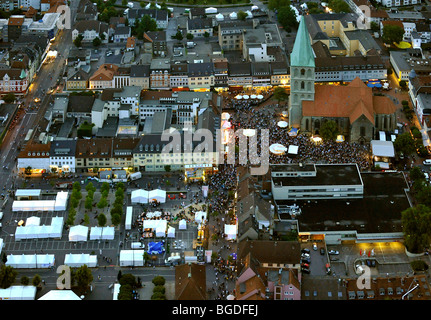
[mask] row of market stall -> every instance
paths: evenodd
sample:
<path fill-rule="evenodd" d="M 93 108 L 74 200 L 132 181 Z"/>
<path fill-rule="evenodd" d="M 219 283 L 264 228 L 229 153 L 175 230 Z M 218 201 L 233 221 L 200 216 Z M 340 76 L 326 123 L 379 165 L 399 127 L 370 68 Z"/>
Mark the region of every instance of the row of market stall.
<path fill-rule="evenodd" d="M 69 233 L 68 239 L 73 242 L 86 241 L 88 240 L 88 235 L 90 230 L 90 240 L 113 240 L 115 235 L 115 227 L 92 227 L 90 228 L 86 226 L 78 225 L 70 228 Z"/>
<path fill-rule="evenodd" d="M 146 204 L 156 202 L 161 203 L 165 203 L 166 201 L 166 192 L 165 190 L 157 189 L 149 191 L 142 189 L 138 189 L 131 192 L 131 200 L 132 204 Z"/>
<path fill-rule="evenodd" d="M 10 266 L 17 269 L 33 269 L 40 268 L 45 269 L 53 267 L 55 264 L 55 255 L 51 254 L 27 254 L 15 255 L 11 254 L 7 256 L 7 261 L 5 264 L 6 266 Z M 83 254 L 66 254 L 65 256 L 64 265 L 71 267 L 80 267 L 87 264 L 87 267 L 97 267 L 97 255 Z"/>
<path fill-rule="evenodd" d="M 19 211 L 26 211 L 24 212 L 32 211 L 65 211 L 67 207 L 68 196 L 68 192 L 62 191 L 57 193 L 55 200 L 15 200 L 12 205 L 12 211 L 16 212 Z M 35 195 L 34 190 L 21 189 L 19 193 L 20 197 L 30 197 Z"/>
<path fill-rule="evenodd" d="M 63 230 L 63 217 L 53 217 L 51 220 L 51 225 L 40 225 L 40 217 L 29 217 L 26 221 L 25 225 L 22 225 L 24 221 L 22 220 L 19 222 L 15 232 L 15 240 L 31 239 L 52 238 L 56 239 L 61 238 Z"/>

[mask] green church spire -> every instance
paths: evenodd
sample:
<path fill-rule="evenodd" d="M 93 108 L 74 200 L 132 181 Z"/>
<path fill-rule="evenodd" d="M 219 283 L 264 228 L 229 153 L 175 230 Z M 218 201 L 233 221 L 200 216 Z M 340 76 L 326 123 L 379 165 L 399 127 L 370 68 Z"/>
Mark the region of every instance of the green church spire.
<path fill-rule="evenodd" d="M 304 16 L 302 16 L 300 22 L 293 49 L 290 57 L 291 62 L 291 66 L 315 67 L 314 54 L 311 45 L 309 35 Z"/>

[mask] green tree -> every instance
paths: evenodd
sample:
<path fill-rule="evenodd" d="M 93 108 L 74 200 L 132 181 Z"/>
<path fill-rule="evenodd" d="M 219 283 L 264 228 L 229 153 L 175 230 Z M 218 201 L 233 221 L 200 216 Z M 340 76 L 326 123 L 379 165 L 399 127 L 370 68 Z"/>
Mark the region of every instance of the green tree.
<path fill-rule="evenodd" d="M 248 14 L 241 10 L 239 10 L 237 14 L 237 17 L 238 19 L 243 21 L 246 20 L 246 19 L 248 15 Z"/>
<path fill-rule="evenodd" d="M 79 34 L 75 39 L 73 42 L 73 43 L 76 47 L 80 47 L 82 46 L 82 42 L 83 38 L 84 38 L 82 34 Z"/>
<path fill-rule="evenodd" d="M 98 203 L 97 206 L 100 210 L 101 209 L 105 208 L 108 204 L 107 199 L 105 197 L 101 197 L 101 198 Z"/>
<path fill-rule="evenodd" d="M 407 87 L 407 82 L 405 80 L 401 80 L 400 82 L 399 80 L 399 84 L 401 88 L 401 89 L 405 90 Z"/>
<path fill-rule="evenodd" d="M 336 122 L 332 120 L 328 120 L 330 121 L 323 122 L 320 129 L 320 134 L 324 140 L 330 140 L 334 141 L 339 133 L 338 126 Z"/>
<path fill-rule="evenodd" d="M 165 294 L 165 287 L 163 286 L 155 286 L 153 289 L 153 293 L 159 292 L 163 294 Z"/>
<path fill-rule="evenodd" d="M 9 104 L 13 103 L 16 99 L 16 97 L 14 93 L 7 93 L 3 98 L 4 102 Z"/>
<path fill-rule="evenodd" d="M 411 180 L 417 181 L 418 180 L 424 180 L 425 178 L 425 177 L 420 168 L 421 167 L 415 166 L 411 168 L 409 172 Z"/>
<path fill-rule="evenodd" d="M 133 295 L 132 291 L 133 289 L 130 285 L 126 284 L 127 285 L 121 285 L 120 290 L 118 294 L 117 300 L 131 300 L 133 299 Z"/>
<path fill-rule="evenodd" d="M 41 285 L 42 280 L 40 276 L 41 275 L 35 274 L 33 278 L 32 279 L 32 285 L 36 287 L 39 287 L 40 283 Z"/>
<path fill-rule="evenodd" d="M 166 281 L 164 277 L 162 276 L 157 276 L 152 279 L 152 283 L 156 286 L 162 286 L 164 285 Z"/>
<path fill-rule="evenodd" d="M 351 12 L 349 5 L 343 0 L 329 0 L 328 3 L 328 7 L 332 9 L 335 13 L 347 13 Z"/>
<path fill-rule="evenodd" d="M 171 166 L 170 165 L 166 165 L 164 166 L 165 172 L 170 172 L 171 170 Z"/>
<path fill-rule="evenodd" d="M 187 33 L 186 38 L 189 40 L 193 40 L 194 36 L 193 34 L 189 33 Z"/>
<path fill-rule="evenodd" d="M 405 32 L 403 28 L 399 26 L 393 25 L 385 25 L 383 28 L 382 39 L 384 43 L 389 44 L 398 43 L 402 41 L 403 40 L 404 32 Z"/>
<path fill-rule="evenodd" d="M 114 223 L 114 226 L 118 226 L 120 224 L 121 220 L 121 216 L 118 214 L 114 214 L 112 215 L 111 213 L 111 221 L 113 225 Z"/>
<path fill-rule="evenodd" d="M 104 227 L 105 226 L 107 222 L 107 219 L 105 215 L 106 214 L 100 213 L 97 218 L 98 222 L 98 224 L 100 227 Z"/>
<path fill-rule="evenodd" d="M 165 295 L 159 292 L 154 293 L 151 297 L 151 300 L 166 300 L 166 299 Z"/>
<path fill-rule="evenodd" d="M 209 38 L 210 34 L 206 31 L 204 34 L 205 39 L 206 38 Z"/>
<path fill-rule="evenodd" d="M 93 276 L 91 271 L 88 267 L 88 266 L 84 264 L 83 266 L 79 267 L 76 271 L 74 275 L 76 277 L 74 277 L 77 283 L 77 287 L 83 292 L 85 292 L 88 288 L 90 284 L 93 280 Z"/>
<path fill-rule="evenodd" d="M 78 190 L 76 191 L 81 191 L 81 186 L 79 182 L 77 181 L 73 183 L 72 188 L 73 191 Z"/>
<path fill-rule="evenodd" d="M 88 214 L 86 212 L 84 215 L 83 221 L 84 219 L 84 225 L 88 226 L 90 223 L 90 218 Z"/>
<path fill-rule="evenodd" d="M 18 273 L 14 268 L 10 266 L 2 265 L 0 268 L 0 288 L 4 289 L 8 288 L 14 283 Z"/>
<path fill-rule="evenodd" d="M 20 280 L 20 282 L 21 284 L 26 286 L 27 285 L 30 283 L 30 279 L 26 276 L 22 276 Z"/>
<path fill-rule="evenodd" d="M 119 190 L 117 189 L 122 189 L 124 193 L 124 190 L 125 186 L 123 182 L 118 182 L 116 185 L 116 189 Z"/>
<path fill-rule="evenodd" d="M 136 278 L 135 276 L 129 273 L 125 274 L 124 273 L 119 281 L 120 285 L 129 285 L 133 288 L 137 285 Z"/>
<path fill-rule="evenodd" d="M 93 200 L 92 198 L 87 196 L 85 200 L 85 204 L 84 205 L 85 209 L 90 210 L 92 209 Z"/>
<path fill-rule="evenodd" d="M 399 135 L 398 135 L 394 143 L 394 146 L 397 152 L 401 152 L 406 156 L 408 156 L 415 152 L 415 150 L 414 141 L 409 132 L 405 132 Z"/>
<path fill-rule="evenodd" d="M 122 2 L 121 2 L 123 6 L 127 6 L 128 2 L 127 0 L 122 0 Z"/>
<path fill-rule="evenodd" d="M 181 31 L 179 29 L 173 38 L 180 41 L 183 40 L 183 36 Z"/>
<path fill-rule="evenodd" d="M 372 32 L 379 32 L 380 29 L 379 24 L 374 21 L 371 21 L 370 26 Z"/>
<path fill-rule="evenodd" d="M 289 95 L 284 87 L 276 87 L 274 90 L 273 94 L 273 98 L 278 101 L 279 105 L 281 101 L 288 101 Z"/>
<path fill-rule="evenodd" d="M 32 173 L 32 168 L 33 167 L 29 166 L 25 168 L 25 174 L 27 175 L 31 175 Z"/>
<path fill-rule="evenodd" d="M 427 185 L 424 185 L 422 189 L 417 192 L 416 197 L 417 201 L 421 204 L 426 205 L 424 206 L 430 207 L 431 205 L 431 186 Z"/>
<path fill-rule="evenodd" d="M 152 31 L 156 31 L 157 29 L 157 25 L 156 20 L 155 20 L 148 15 L 145 15 L 135 23 L 135 27 L 132 30 L 134 34 L 139 38 L 137 39 L 143 39 L 143 36 L 145 32 Z"/>
<path fill-rule="evenodd" d="M 97 47 L 101 45 L 102 43 L 101 39 L 99 37 L 95 37 L 97 38 L 94 38 L 92 42 L 93 44 L 93 46 Z"/>
<path fill-rule="evenodd" d="M 280 9 L 280 8 L 290 6 L 291 2 L 290 0 L 269 0 L 268 5 L 268 9 L 274 11 Z"/>
<path fill-rule="evenodd" d="M 408 251 L 414 253 L 421 253 L 430 245 L 431 221 L 431 211 L 429 207 L 420 204 L 415 207 L 409 208 L 403 211 L 401 216 L 404 236 L 404 243 Z"/>
<path fill-rule="evenodd" d="M 279 8 L 278 11 L 277 17 L 278 21 L 287 32 L 290 32 L 290 28 L 292 27 L 296 28 L 298 27 L 298 23 L 296 19 L 296 15 L 294 10 L 289 6 L 284 6 L 286 7 Z"/>
<path fill-rule="evenodd" d="M 103 182 L 101 186 L 101 190 L 100 188 L 101 192 L 102 192 L 106 190 L 108 190 L 109 192 L 110 186 L 108 182 Z"/>

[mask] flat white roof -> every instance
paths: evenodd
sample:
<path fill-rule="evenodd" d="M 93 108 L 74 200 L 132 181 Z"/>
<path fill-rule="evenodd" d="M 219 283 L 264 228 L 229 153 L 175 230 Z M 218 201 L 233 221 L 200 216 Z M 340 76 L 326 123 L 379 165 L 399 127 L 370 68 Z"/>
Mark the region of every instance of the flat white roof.
<path fill-rule="evenodd" d="M 374 156 L 391 157 L 395 157 L 395 152 L 394 148 L 393 143 L 392 141 L 386 141 L 372 140 L 371 143 L 372 152 Z"/>
<path fill-rule="evenodd" d="M 16 198 L 17 197 L 28 196 L 40 196 L 41 194 L 41 189 L 17 189 L 15 193 Z"/>

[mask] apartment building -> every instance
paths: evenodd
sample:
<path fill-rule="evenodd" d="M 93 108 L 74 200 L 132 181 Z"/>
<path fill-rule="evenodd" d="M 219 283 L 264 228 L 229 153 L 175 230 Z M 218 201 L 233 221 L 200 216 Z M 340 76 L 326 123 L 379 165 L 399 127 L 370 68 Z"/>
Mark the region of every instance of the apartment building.
<path fill-rule="evenodd" d="M 142 89 L 149 89 L 150 87 L 150 65 L 132 65 L 130 68 L 130 85 L 133 86 L 137 86 L 141 88 Z"/>
<path fill-rule="evenodd" d="M 76 169 L 75 155 L 76 155 L 76 139 L 66 139 L 62 140 L 58 139 L 54 139 L 51 143 L 49 154 L 50 160 L 50 169 L 52 172 L 63 173 L 74 173 Z"/>
<path fill-rule="evenodd" d="M 167 90 L 170 88 L 170 84 L 169 80 L 170 76 L 170 70 L 171 68 L 169 60 L 157 59 L 152 59 L 150 67 L 150 87 L 153 89 L 158 89 Z"/>
<path fill-rule="evenodd" d="M 188 86 L 190 90 L 199 91 L 209 91 L 214 85 L 214 67 L 212 62 L 208 63 L 192 63 L 188 64 Z"/>

